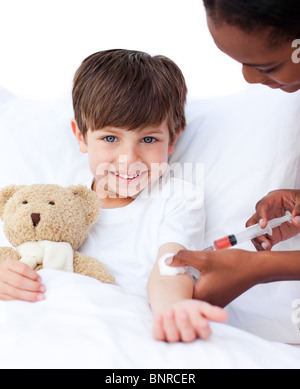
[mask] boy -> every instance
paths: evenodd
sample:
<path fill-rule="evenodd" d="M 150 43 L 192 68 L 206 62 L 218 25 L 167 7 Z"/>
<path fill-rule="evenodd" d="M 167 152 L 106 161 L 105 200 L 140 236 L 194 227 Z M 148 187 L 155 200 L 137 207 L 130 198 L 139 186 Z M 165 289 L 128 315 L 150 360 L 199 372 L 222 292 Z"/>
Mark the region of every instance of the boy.
<path fill-rule="evenodd" d="M 183 270 L 183 274 L 174 276 L 160 275 L 165 266 L 163 259 L 185 249 L 201 249 L 205 219 L 203 206 L 188 208 L 188 201 L 195 201 L 193 192 L 189 185 L 184 186 L 188 199 L 180 193 L 182 181 L 171 178 L 167 170 L 168 155 L 172 153 L 177 137 L 186 124 L 184 110 L 187 90 L 181 71 L 171 60 L 161 56 L 152 57 L 146 53 L 124 50 L 111 50 L 93 54 L 82 63 L 74 77 L 73 102 L 75 118 L 71 124 L 81 152 L 87 153 L 92 177 L 89 185 L 98 195 L 101 200 L 101 212 L 97 223 L 90 229 L 88 238 L 80 250 L 101 260 L 113 274 L 117 283 L 124 291 L 147 297 L 147 290 L 154 317 L 153 333 L 156 339 L 172 342 L 181 341 L 189 342 L 199 337 L 206 338 L 210 335 L 208 320 L 225 321 L 226 313 L 222 310 L 200 301 L 193 300 L 193 278 Z M 21 299 L 29 301 L 43 300 L 45 288 L 36 272 L 17 261 L 8 260 L 0 265 L 0 299 Z"/>
<path fill-rule="evenodd" d="M 182 188 L 180 180 L 170 178 L 167 171 L 168 156 L 173 150 L 177 137 L 186 124 L 184 111 L 187 91 L 184 78 L 179 68 L 168 58 L 161 56 L 152 57 L 145 53 L 126 50 L 110 50 L 96 53 L 85 59 L 75 74 L 73 90 L 73 103 L 75 118 L 72 122 L 72 128 L 81 152 L 88 153 L 89 165 L 93 176 L 89 184 L 102 201 L 99 220 L 91 229 L 88 237 L 80 251 L 98 258 L 110 269 L 118 284 L 126 291 L 147 297 L 147 287 L 151 307 L 155 316 L 153 330 L 155 338 L 159 340 L 191 342 L 198 337 L 207 338 L 210 334 L 208 319 L 222 321 L 226 320 L 226 313 L 221 309 L 193 299 L 193 278 L 186 273 L 174 276 L 160 274 L 165 258 L 187 248 L 198 247 L 194 242 L 203 240 L 204 212 L 202 206 L 188 210 L 186 198 L 177 194 Z M 189 200 L 194 195 L 190 189 Z"/>

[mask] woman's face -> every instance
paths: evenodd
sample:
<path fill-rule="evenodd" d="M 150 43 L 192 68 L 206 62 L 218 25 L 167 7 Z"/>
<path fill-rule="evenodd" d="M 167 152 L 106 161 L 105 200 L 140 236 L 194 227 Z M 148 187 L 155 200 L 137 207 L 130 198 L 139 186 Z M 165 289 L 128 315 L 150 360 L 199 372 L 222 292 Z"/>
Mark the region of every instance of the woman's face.
<path fill-rule="evenodd" d="M 248 33 L 235 26 L 232 26 L 224 22 L 216 24 L 208 15 L 208 27 L 215 42 L 219 49 L 243 65 L 243 74 L 246 81 L 250 83 L 260 83 L 274 89 L 280 89 L 286 92 L 294 92 L 300 89 L 300 50 L 292 46 L 293 41 L 284 41 L 280 46 L 269 43 L 268 32 L 259 31 L 255 34 Z"/>

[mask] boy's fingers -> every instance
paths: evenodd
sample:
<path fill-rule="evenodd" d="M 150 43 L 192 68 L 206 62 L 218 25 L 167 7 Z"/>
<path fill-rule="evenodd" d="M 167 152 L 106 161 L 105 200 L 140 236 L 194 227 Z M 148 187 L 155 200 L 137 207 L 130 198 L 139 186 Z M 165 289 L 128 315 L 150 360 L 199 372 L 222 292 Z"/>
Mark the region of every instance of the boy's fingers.
<path fill-rule="evenodd" d="M 184 341 L 191 341 L 195 340 L 197 338 L 203 339 L 205 340 L 209 338 L 211 334 L 211 330 L 208 318 L 207 319 L 203 313 L 201 308 L 198 308 L 200 309 L 194 311 L 194 310 L 190 312 L 189 316 L 189 320 L 186 324 L 186 328 L 185 339 Z M 187 333 L 188 329 L 187 325 L 189 324 L 192 331 L 188 332 Z M 186 340 L 187 336 L 190 337 Z M 183 330 L 182 333 L 183 335 Z"/>
<path fill-rule="evenodd" d="M 178 342 L 180 339 L 179 332 L 176 326 L 175 319 L 175 315 L 173 311 L 173 310 L 170 309 L 165 313 L 163 318 L 164 322 L 164 328 L 166 336 L 166 340 L 169 342 L 173 343 L 174 342 Z"/>
<path fill-rule="evenodd" d="M 35 280 L 39 282 L 41 281 L 41 277 L 39 276 L 37 272 L 30 268 L 28 265 L 17 260 L 11 259 L 12 260 L 8 260 L 8 269 L 13 272 L 28 278 L 32 280 Z"/>
<path fill-rule="evenodd" d="M 0 300 L 3 301 L 9 301 L 15 299 L 11 296 L 9 296 L 5 294 L 0 293 Z"/>
<path fill-rule="evenodd" d="M 197 324 L 196 322 L 195 328 L 197 332 L 199 338 L 206 340 L 207 339 L 211 336 L 211 329 L 209 324 L 207 320 L 199 320 Z"/>
<path fill-rule="evenodd" d="M 44 299 L 44 294 L 42 293 L 26 291 L 19 289 L 13 287 L 9 285 L 5 285 L 5 290 L 1 290 L 0 292 L 0 296 L 3 296 L 3 300 L 21 300 L 31 302 L 35 302 L 40 301 Z"/>
<path fill-rule="evenodd" d="M 206 319 L 218 322 L 223 322 L 227 320 L 228 319 L 228 315 L 226 311 L 223 309 L 219 307 L 211 305 L 207 303 L 203 302 L 202 305 L 202 309 L 198 312 L 203 315 Z"/>
<path fill-rule="evenodd" d="M 177 321 L 179 330 L 181 335 L 181 340 L 184 342 L 188 343 L 194 341 L 197 337 L 197 336 L 196 332 L 191 323 L 189 316 L 186 311 L 181 311 L 178 315 Z"/>
<path fill-rule="evenodd" d="M 1 264 L 0 281 L 0 300 L 20 300 L 32 302 L 40 301 L 44 299 L 45 286 L 41 282 L 41 276 L 27 265 L 15 259 L 9 259 Z"/>
<path fill-rule="evenodd" d="M 163 319 L 161 315 L 156 315 L 158 316 L 155 316 L 153 324 L 153 330 L 154 338 L 161 341 L 165 340 L 165 334 L 163 328 Z"/>
<path fill-rule="evenodd" d="M 7 276 L 4 282 L 9 285 L 13 287 L 18 289 L 23 290 L 34 292 L 45 292 L 45 286 L 39 282 L 35 280 L 25 277 L 13 272 L 10 272 Z"/>

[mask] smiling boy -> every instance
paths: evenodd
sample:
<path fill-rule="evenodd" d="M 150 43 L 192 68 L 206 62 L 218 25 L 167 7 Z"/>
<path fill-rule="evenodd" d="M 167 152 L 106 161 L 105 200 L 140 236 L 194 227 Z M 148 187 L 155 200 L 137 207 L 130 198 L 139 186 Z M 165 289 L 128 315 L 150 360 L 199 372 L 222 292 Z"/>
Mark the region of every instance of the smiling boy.
<path fill-rule="evenodd" d="M 91 172 L 95 178 L 93 184 L 93 189 L 102 201 L 102 208 L 116 208 L 124 206 L 134 201 L 134 196 L 149 185 L 150 182 L 154 180 L 154 170 L 156 166 L 162 167 L 166 166 L 168 159 L 168 155 L 173 151 L 173 147 L 170 143 L 170 139 L 168 127 L 166 120 L 158 126 L 148 126 L 138 131 L 127 131 L 121 128 L 107 126 L 97 130 L 87 132 L 85 139 L 77 126 L 75 121 L 72 121 L 73 130 L 80 145 L 80 150 L 85 153 L 88 153 Z M 157 178 L 164 172 L 160 170 L 156 172 L 155 177 Z"/>
<path fill-rule="evenodd" d="M 93 177 L 89 184 L 101 200 L 101 210 L 99 220 L 91 229 L 88 237 L 80 251 L 91 253 L 105 263 L 114 275 L 117 283 L 127 292 L 147 297 L 147 289 L 152 310 L 155 316 L 153 330 L 155 338 L 159 340 L 190 342 L 199 337 L 206 338 L 211 334 L 208 320 L 224 321 L 227 315 L 223 310 L 200 301 L 193 300 L 193 278 L 185 269 L 177 276 L 161 275 L 162 259 L 187 248 L 201 248 L 205 219 L 202 199 L 198 206 L 191 209 L 186 204 L 194 195 L 189 185 L 184 186 L 190 189 L 186 197 L 182 190 L 182 181 L 168 176 L 168 156 L 173 150 L 177 138 L 186 125 L 185 115 L 186 87 L 184 78 L 180 70 L 174 62 L 163 56 L 151 56 L 143 52 L 124 50 L 110 50 L 96 53 L 84 60 L 74 77 L 73 102 L 75 117 L 72 121 L 72 130 L 78 142 L 80 151 L 88 154 L 90 169 Z M 148 192 L 150 186 L 155 196 Z"/>

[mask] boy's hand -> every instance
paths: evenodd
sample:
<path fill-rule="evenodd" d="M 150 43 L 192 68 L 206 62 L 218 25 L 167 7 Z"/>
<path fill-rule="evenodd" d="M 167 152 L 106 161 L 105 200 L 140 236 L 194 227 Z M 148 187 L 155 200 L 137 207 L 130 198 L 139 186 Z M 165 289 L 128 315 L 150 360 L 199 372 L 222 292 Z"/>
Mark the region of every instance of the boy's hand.
<path fill-rule="evenodd" d="M 156 315 L 154 319 L 153 331 L 155 339 L 158 340 L 170 342 L 176 342 L 180 341 L 187 342 L 191 342 L 198 338 L 207 339 L 211 334 L 211 330 L 209 324 L 209 320 L 220 322 L 226 321 L 227 317 L 227 313 L 222 309 L 204 302 L 195 300 L 182 300 L 170 306 L 161 314 Z"/>
<path fill-rule="evenodd" d="M 8 259 L 0 264 L 0 300 L 22 300 L 32 302 L 40 301 L 44 299 L 45 286 L 41 282 L 41 278 L 36 271 L 32 270 L 28 265 L 13 259 Z"/>
<path fill-rule="evenodd" d="M 300 233 L 300 190 L 277 190 L 271 192 L 256 204 L 256 213 L 247 221 L 246 226 L 249 227 L 259 222 L 262 228 L 266 227 L 269 220 L 279 217 L 284 216 L 286 211 L 292 212 L 292 224 L 287 222 L 274 229 L 272 236 L 266 235 L 257 238 L 252 241 L 258 251 L 265 250 L 270 250 L 275 244 L 288 239 Z"/>

